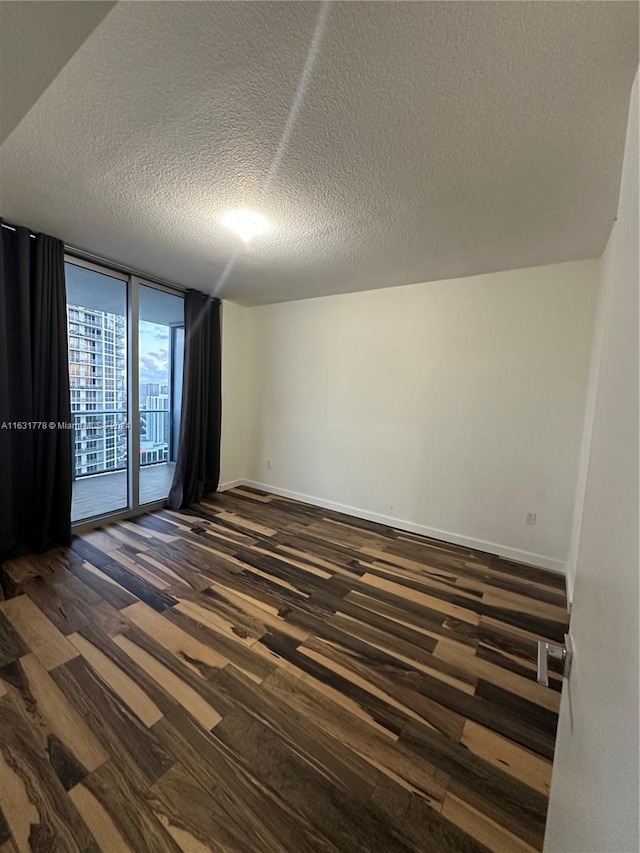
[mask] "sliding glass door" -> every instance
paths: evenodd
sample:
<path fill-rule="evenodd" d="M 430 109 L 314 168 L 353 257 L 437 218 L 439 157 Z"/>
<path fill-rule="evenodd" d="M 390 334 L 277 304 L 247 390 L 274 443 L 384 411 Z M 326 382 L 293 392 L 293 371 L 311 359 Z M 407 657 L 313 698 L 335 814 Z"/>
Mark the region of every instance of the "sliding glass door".
<path fill-rule="evenodd" d="M 180 293 L 67 256 L 65 267 L 66 275 L 71 399 L 75 456 L 72 510 L 72 522 L 76 523 L 114 513 L 125 512 L 166 498 L 171 484 L 177 449 L 181 398 L 184 323 L 183 299 Z"/>
<path fill-rule="evenodd" d="M 167 497 L 172 480 L 177 451 L 182 383 L 182 351 L 177 355 L 180 362 L 176 367 L 175 334 L 183 331 L 184 302 L 182 298 L 142 284 L 139 293 L 139 382 L 140 464 L 139 487 L 141 505 Z"/>
<path fill-rule="evenodd" d="M 128 468 L 129 452 L 127 370 L 127 294 L 128 282 L 126 277 L 99 271 L 95 268 L 66 263 L 67 310 L 68 328 L 70 385 L 74 449 L 74 477 L 72 511 L 72 522 L 106 513 L 129 508 Z"/>

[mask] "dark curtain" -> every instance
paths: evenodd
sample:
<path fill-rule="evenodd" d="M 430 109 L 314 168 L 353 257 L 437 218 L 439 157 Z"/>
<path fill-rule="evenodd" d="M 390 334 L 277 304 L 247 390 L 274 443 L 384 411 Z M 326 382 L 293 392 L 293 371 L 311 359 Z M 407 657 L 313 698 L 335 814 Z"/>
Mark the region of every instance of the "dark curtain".
<path fill-rule="evenodd" d="M 0 226 L 0 560 L 29 551 L 41 551 L 55 545 L 68 544 L 71 537 L 72 443 L 68 364 L 64 248 L 62 241 L 40 234 L 33 238 L 25 228 L 10 230 Z"/>
<path fill-rule="evenodd" d="M 221 352 L 220 301 L 195 290 L 189 290 L 185 298 L 185 344 L 183 386 L 179 447 L 174 477 L 167 503 L 172 508 L 184 507 L 200 501 L 206 494 L 216 490 L 219 482 L 220 466 L 221 407 Z"/>

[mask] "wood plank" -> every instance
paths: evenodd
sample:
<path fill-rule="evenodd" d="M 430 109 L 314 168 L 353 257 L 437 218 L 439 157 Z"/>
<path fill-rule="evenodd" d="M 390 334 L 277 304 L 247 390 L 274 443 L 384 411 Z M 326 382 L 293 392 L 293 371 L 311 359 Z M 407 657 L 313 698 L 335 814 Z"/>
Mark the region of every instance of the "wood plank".
<path fill-rule="evenodd" d="M 32 737 L 30 728 L 8 694 L 0 700 L 0 789 L 0 798 L 6 819 L 19 850 L 30 850 L 36 853 L 47 853 L 55 848 L 67 851 L 97 851 L 94 841 L 84 822 L 69 799 L 52 766 L 49 756 L 36 738 Z"/>
<path fill-rule="evenodd" d="M 358 709 L 336 701 L 335 693 L 310 679 L 295 677 L 278 669 L 265 683 L 265 688 L 312 725 L 332 735 L 341 745 L 343 750 L 352 750 L 361 758 L 391 777 L 407 790 L 416 792 L 438 808 L 444 796 L 449 777 L 429 763 L 424 755 L 420 760 L 412 752 L 382 733 L 375 726 L 363 725 Z"/>
<path fill-rule="evenodd" d="M 537 849 L 531 846 L 453 794 L 446 794 L 442 810 L 442 815 L 477 840 L 487 848 L 495 853 L 533 853 Z"/>
<path fill-rule="evenodd" d="M 219 512 L 217 518 L 218 520 L 227 522 L 233 525 L 250 531 L 254 533 L 258 533 L 263 536 L 274 536 L 278 532 L 274 529 L 251 521 L 249 519 L 240 517 L 233 513 Z"/>
<path fill-rule="evenodd" d="M 154 611 L 141 601 L 123 610 L 123 614 L 147 634 L 192 670 L 196 674 L 202 677 L 207 677 L 212 669 L 225 666 L 228 661 L 212 649 L 191 636 L 164 617 Z"/>
<path fill-rule="evenodd" d="M 404 716 L 422 722 L 427 726 L 445 732 L 452 740 L 459 740 L 464 723 L 463 717 L 432 700 L 410 686 L 403 685 L 400 678 L 396 683 L 380 674 L 377 669 L 362 663 L 343 653 L 332 644 L 323 642 L 314 638 L 299 647 L 300 652 L 380 700 L 389 707 L 396 709 Z"/>
<path fill-rule="evenodd" d="M 213 849 L 241 853 L 249 849 L 260 849 L 249 843 L 249 839 L 243 836 L 238 825 L 230 828 L 229 814 L 221 808 L 216 798 L 195 780 L 194 776 L 177 762 L 173 768 L 154 785 L 151 791 L 152 797 L 150 804 L 155 816 L 181 849 L 190 853 L 208 853 Z"/>
<path fill-rule="evenodd" d="M 92 621 L 93 617 L 92 608 L 98 606 L 101 601 L 99 596 L 65 569 L 60 567 L 59 572 L 64 573 L 62 582 L 48 582 L 41 578 L 32 579 L 21 585 L 21 590 L 28 595 L 31 599 L 63 635 L 67 635 Z"/>
<path fill-rule="evenodd" d="M 110 577 L 102 572 L 88 561 L 82 559 L 77 555 L 73 555 L 68 562 L 70 571 L 83 583 L 117 610 L 136 602 L 137 598 L 130 593 L 122 586 Z"/>
<path fill-rule="evenodd" d="M 78 653 L 74 648 L 34 603 L 27 596 L 23 595 L 0 603 L 0 614 L 4 615 L 47 670 L 51 669 L 76 657 Z"/>
<path fill-rule="evenodd" d="M 41 732 L 43 745 L 48 749 L 51 756 L 65 748 L 72 757 L 90 773 L 108 759 L 108 755 L 74 707 L 67 699 L 35 655 L 29 654 L 13 664 L 0 669 L 0 677 L 25 717 L 31 724 L 32 728 Z M 68 758 L 64 764 L 71 764 Z"/>
<path fill-rule="evenodd" d="M 106 576 L 117 583 L 138 599 L 159 612 L 177 603 L 171 596 L 156 588 L 145 580 L 129 572 L 114 559 L 81 539 L 75 538 L 72 543 L 73 550 Z"/>
<path fill-rule="evenodd" d="M 206 729 L 213 729 L 221 719 L 221 715 L 210 705 L 189 685 L 178 677 L 149 653 L 138 646 L 127 637 L 121 635 L 114 638 L 114 642 L 143 669 Z"/>
<path fill-rule="evenodd" d="M 337 796 L 330 781 L 320 769 L 312 766 L 273 734 L 268 727 L 250 718 L 240 710 L 225 717 L 213 733 L 215 737 L 244 762 L 244 766 L 251 766 L 255 774 L 272 780 L 272 784 L 277 784 L 286 800 L 311 827 L 323 833 L 338 849 L 382 851 L 396 853 L 413 849 L 387 823 L 379 812 L 368 803 L 361 800 L 351 791 L 341 787 Z"/>
<path fill-rule="evenodd" d="M 548 797 L 550 789 L 552 763 L 533 754 L 484 727 L 477 724 L 471 720 L 467 720 L 464 726 L 461 743 L 470 749 L 473 753 L 520 780 L 532 788 Z"/>
<path fill-rule="evenodd" d="M 308 638 L 309 633 L 298 627 L 290 624 L 283 618 L 279 614 L 278 608 L 269 606 L 260 600 L 238 590 L 229 588 L 214 582 L 210 586 L 210 590 L 215 594 L 216 599 L 228 603 L 231 610 L 238 614 L 242 614 L 245 620 L 250 619 L 256 637 L 263 637 L 269 628 L 273 628 L 286 634 L 296 640 L 303 641 Z"/>
<path fill-rule="evenodd" d="M 140 563 L 144 564 L 155 574 L 169 583 L 182 581 L 183 577 L 175 572 L 171 567 L 161 562 L 155 558 L 149 553 L 143 553 L 136 551 L 136 557 Z"/>
<path fill-rule="evenodd" d="M 80 783 L 69 791 L 69 797 L 89 828 L 98 845 L 100 850 L 112 853 L 135 853 L 125 841 L 112 818 L 100 802 L 86 786 Z"/>
<path fill-rule="evenodd" d="M 400 740 L 410 748 L 427 753 L 434 764 L 450 775 L 449 791 L 528 843 L 541 849 L 543 840 L 547 807 L 547 798 L 511 776 L 470 752 L 466 747 L 450 742 L 437 733 L 409 722 L 405 727 Z"/>
<path fill-rule="evenodd" d="M 413 844 L 415 850 L 452 851 L 470 853 L 487 853 L 488 849 L 462 827 L 436 813 L 417 795 L 394 788 L 392 780 L 388 780 L 382 785 L 378 786 L 372 799 L 388 822 Z"/>
<path fill-rule="evenodd" d="M 76 708 L 111 759 L 140 787 L 152 784 L 169 769 L 174 761 L 163 749 L 153 734 L 105 684 L 88 664 L 79 656 L 52 671 L 51 675 L 66 697 Z M 86 777 L 85 782 L 111 762 L 105 762 L 98 770 Z"/>
<path fill-rule="evenodd" d="M 180 612 L 203 625 L 227 636 L 237 642 L 242 643 L 250 647 L 266 632 L 261 627 L 249 634 L 246 628 L 239 626 L 228 618 L 222 613 L 217 612 L 213 607 L 205 606 L 196 602 L 182 600 L 171 610 Z"/>
<path fill-rule="evenodd" d="M 341 744 L 321 729 L 308 726 L 305 720 L 299 720 L 277 698 L 267 693 L 241 673 L 230 668 L 215 676 L 213 683 L 228 699 L 234 710 L 249 714 L 254 719 L 266 725 L 310 764 L 335 781 L 338 786 L 346 788 L 365 800 L 369 798 L 380 773 L 354 753 L 343 749 Z"/>
<path fill-rule="evenodd" d="M 41 576 L 48 568 L 45 560 L 39 560 L 32 555 L 18 557 L 4 563 L 4 571 L 12 580 L 16 584 L 20 584 L 32 578 Z"/>
<path fill-rule="evenodd" d="M 11 840 L 11 830 L 5 815 L 0 805 L 0 849 Z"/>
<path fill-rule="evenodd" d="M 155 730 L 165 746 L 180 756 L 180 762 L 193 777 L 200 780 L 213 801 L 210 812 L 222 830 L 218 829 L 215 838 L 224 833 L 225 849 L 244 851 L 308 851 L 312 853 L 327 853 L 338 849 L 296 812 L 277 786 L 266 784 L 256 777 L 254 769 L 242 762 L 215 737 L 198 726 L 184 713 L 179 712 L 169 716 L 156 725 Z"/>
<path fill-rule="evenodd" d="M 165 590 L 171 585 L 171 581 L 160 577 L 157 573 L 152 572 L 142 565 L 136 560 L 127 555 L 125 552 L 118 549 L 110 552 L 110 557 L 119 563 L 140 579 L 161 590 Z"/>
<path fill-rule="evenodd" d="M 83 540 L 105 553 L 108 553 L 120 547 L 120 542 L 111 535 L 115 525 L 112 525 L 107 528 L 98 528 L 83 534 Z"/>
<path fill-rule="evenodd" d="M 253 644 L 249 646 L 227 635 L 222 634 L 194 619 L 187 614 L 174 608 L 166 613 L 166 618 L 196 639 L 216 649 L 219 654 L 223 655 L 228 662 L 251 679 L 259 683 L 273 671 L 274 665 L 267 662 L 263 656 L 255 654 L 253 650 Z M 209 682 L 215 677 L 216 673 L 212 672 L 208 678 Z"/>
<path fill-rule="evenodd" d="M 0 608 L 0 666 L 3 666 L 14 661 L 29 652 L 28 647 L 4 614 Z"/>
<path fill-rule="evenodd" d="M 99 676 L 147 727 L 151 726 L 164 716 L 162 712 L 142 689 L 127 674 L 96 646 L 79 634 L 69 635 L 69 640 L 76 649 Z"/>
<path fill-rule="evenodd" d="M 122 613 L 106 601 L 101 601 L 99 604 L 92 607 L 92 614 L 93 618 L 90 626 L 85 626 L 80 629 L 79 633 L 83 632 L 89 627 L 95 627 L 110 637 L 123 632 L 131 623 Z"/>
<path fill-rule="evenodd" d="M 82 786 L 88 793 L 76 792 L 75 799 L 79 799 L 81 807 L 86 809 L 94 806 L 96 801 L 99 805 L 99 811 L 93 811 L 90 818 L 99 833 L 104 833 L 105 839 L 116 840 L 121 839 L 127 849 L 140 853 L 180 853 L 180 848 L 157 819 L 148 805 L 148 789 L 140 785 L 139 781 L 130 777 L 116 762 L 110 761 L 89 776 Z M 101 851 L 111 853 L 111 847 L 101 845 Z"/>
<path fill-rule="evenodd" d="M 473 694 L 477 679 L 465 669 L 461 667 L 449 666 L 431 653 L 400 638 L 396 638 L 388 634 L 349 616 L 344 616 L 340 614 L 330 618 L 327 622 L 369 643 L 372 648 L 416 669 L 438 678 L 465 692 Z"/>
<path fill-rule="evenodd" d="M 429 610 L 408 600 L 404 603 L 393 594 L 385 593 L 381 595 L 368 590 L 364 584 L 361 591 L 360 587 L 345 596 L 346 601 L 356 604 L 415 632 L 422 633 L 426 636 L 436 640 L 442 637 L 455 640 L 475 647 L 477 643 L 477 631 L 472 623 L 451 617 L 447 618 L 445 614 L 434 609 Z M 436 643 L 430 642 L 430 649 L 434 648 Z"/>
<path fill-rule="evenodd" d="M 298 670 L 325 685 L 335 689 L 358 707 L 364 718 L 372 721 L 394 735 L 398 735 L 408 720 L 413 720 L 424 723 L 421 717 L 385 691 L 378 688 L 363 677 L 352 677 L 350 672 L 344 667 L 319 653 L 296 648 L 286 636 L 270 632 L 256 644 L 256 650 L 261 644 L 294 665 L 293 675 L 299 675 Z"/>
<path fill-rule="evenodd" d="M 8 763 L 4 751 L 0 749 L 0 800 L 3 810 L 3 817 L 7 827 L 3 832 L 3 841 L 8 841 L 10 836 L 14 838 L 20 850 L 30 850 L 29 841 L 32 827 L 40 823 L 39 811 L 33 803 L 24 780 L 14 767 L 14 762 Z M 3 707 L 0 703 L 0 712 Z"/>
<path fill-rule="evenodd" d="M 514 694 L 537 704 L 544 708 L 557 714 L 559 710 L 560 698 L 559 694 L 537 683 L 533 678 L 527 679 L 508 670 L 478 657 L 473 651 L 458 644 L 448 643 L 439 643 L 434 651 L 434 655 L 474 674 L 478 680 L 482 678 L 500 686 Z"/>

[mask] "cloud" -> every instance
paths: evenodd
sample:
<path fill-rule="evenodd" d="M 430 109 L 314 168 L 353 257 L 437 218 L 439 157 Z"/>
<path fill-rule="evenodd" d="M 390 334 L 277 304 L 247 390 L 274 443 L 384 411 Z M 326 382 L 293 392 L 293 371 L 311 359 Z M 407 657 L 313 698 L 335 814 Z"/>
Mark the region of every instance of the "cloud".
<path fill-rule="evenodd" d="M 150 383 L 169 384 L 169 355 L 168 351 L 169 339 L 169 327 L 144 321 L 140 323 L 139 346 L 140 383 Z M 164 343 L 164 347 L 157 346 L 159 342 Z"/>

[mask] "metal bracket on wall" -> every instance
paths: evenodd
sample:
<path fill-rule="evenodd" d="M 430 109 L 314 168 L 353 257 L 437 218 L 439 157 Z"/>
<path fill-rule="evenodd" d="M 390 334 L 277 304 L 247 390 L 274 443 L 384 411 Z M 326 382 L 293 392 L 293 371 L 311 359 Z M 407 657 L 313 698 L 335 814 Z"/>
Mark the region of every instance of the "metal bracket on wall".
<path fill-rule="evenodd" d="M 573 650 L 570 635 L 564 634 L 564 646 L 549 643 L 545 641 L 538 641 L 537 670 L 537 682 L 545 686 L 549 686 L 548 675 L 548 658 L 551 657 L 563 661 L 563 678 L 569 677 L 573 655 Z"/>

